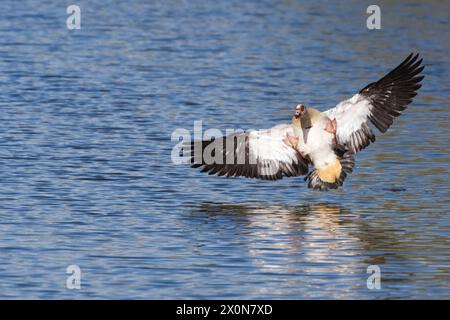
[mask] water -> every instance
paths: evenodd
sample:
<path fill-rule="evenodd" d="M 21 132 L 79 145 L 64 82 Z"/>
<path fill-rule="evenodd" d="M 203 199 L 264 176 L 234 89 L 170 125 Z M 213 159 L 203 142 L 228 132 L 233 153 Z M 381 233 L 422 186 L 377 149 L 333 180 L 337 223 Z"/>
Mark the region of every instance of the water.
<path fill-rule="evenodd" d="M 58 1 L 1 1 L 0 5 L 0 88 L 0 166 L 3 172 L 0 187 L 0 298 L 151 298 L 156 299 L 179 298 L 352 298 L 359 299 L 426 298 L 450 298 L 449 108 L 450 50 L 448 3 L 437 1 L 393 1 L 382 3 L 382 30 L 370 31 L 365 26 L 369 1 L 351 1 L 344 4 L 315 1 L 215 1 L 214 6 L 205 1 L 123 1 L 108 5 L 101 1 L 76 1 L 81 8 L 81 30 L 66 30 L 66 5 Z M 202 120 L 204 128 L 263 128 L 289 121 L 294 107 L 299 101 L 325 111 L 397 65 L 411 51 L 422 52 L 426 66 L 424 85 L 413 104 L 385 135 L 378 134 L 376 143 L 357 156 L 356 170 L 346 181 L 344 189 L 325 193 L 308 190 L 301 177 L 274 182 L 210 177 L 188 167 L 171 164 L 171 132 L 178 127 L 193 130 L 193 121 Z M 81 268 L 81 290 L 66 289 L 66 267 L 75 264 Z M 370 264 L 381 268 L 381 290 L 369 290 L 366 285 Z"/>

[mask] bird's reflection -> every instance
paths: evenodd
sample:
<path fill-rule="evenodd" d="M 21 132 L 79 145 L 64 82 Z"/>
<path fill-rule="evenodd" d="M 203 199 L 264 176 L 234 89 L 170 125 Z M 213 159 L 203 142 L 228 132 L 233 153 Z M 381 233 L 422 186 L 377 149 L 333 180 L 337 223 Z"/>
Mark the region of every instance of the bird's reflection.
<path fill-rule="evenodd" d="M 319 288 L 308 292 L 317 293 L 316 298 L 356 298 L 355 292 L 366 292 L 367 268 L 372 265 L 378 265 L 383 271 L 383 282 L 395 285 L 399 282 L 414 282 L 414 277 L 397 276 L 407 270 L 422 270 L 423 263 L 414 259 L 404 248 L 405 244 L 395 227 L 384 215 L 370 214 L 364 209 L 350 209 L 340 204 L 328 203 L 312 203 L 297 205 L 249 203 L 245 204 L 234 204 L 206 202 L 198 204 L 191 204 L 188 216 L 184 220 L 198 235 L 194 253 L 200 257 L 208 256 L 208 262 L 212 261 L 216 264 L 228 269 L 239 270 L 250 276 L 249 281 L 263 282 L 272 281 L 270 285 L 257 286 L 258 294 L 283 294 L 288 291 L 291 296 L 303 297 L 307 288 Z M 392 271 L 388 266 L 408 266 L 408 268 Z M 211 249 L 218 254 L 216 258 L 210 257 Z"/>
<path fill-rule="evenodd" d="M 329 234 L 330 236 L 337 235 L 345 231 L 340 226 L 350 223 L 354 224 L 358 221 L 358 216 L 351 213 L 351 211 L 341 206 L 326 203 L 310 204 L 294 206 L 247 204 L 243 205 L 208 203 L 203 203 L 192 209 L 197 214 L 203 214 L 209 217 L 228 217 L 235 222 L 245 225 L 255 227 L 253 231 L 265 233 L 269 234 L 274 233 L 281 233 L 290 234 L 293 232 L 305 236 L 309 234 L 317 232 Z"/>

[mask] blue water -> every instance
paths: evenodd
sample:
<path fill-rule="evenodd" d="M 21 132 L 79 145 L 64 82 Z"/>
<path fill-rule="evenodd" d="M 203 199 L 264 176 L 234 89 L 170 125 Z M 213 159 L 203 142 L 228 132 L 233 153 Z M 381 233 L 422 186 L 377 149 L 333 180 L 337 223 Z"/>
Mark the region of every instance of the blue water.
<path fill-rule="evenodd" d="M 382 30 L 366 29 L 366 9 L 371 1 L 213 1 L 113 1 L 73 1 L 81 7 L 81 30 L 67 30 L 65 1 L 0 1 L 0 165 L 2 176 L 0 186 L 0 298 L 29 298 L 70 299 L 91 298 L 136 299 L 201 298 L 205 299 L 244 298 L 304 299 L 315 298 L 389 299 L 402 298 L 450 298 L 450 226 L 449 171 L 450 61 L 449 4 L 441 1 L 381 1 Z M 421 52 L 426 65 L 424 84 L 413 104 L 378 141 L 357 156 L 355 170 L 340 191 L 322 192 L 308 190 L 301 177 L 274 182 L 212 177 L 171 161 L 171 133 L 177 128 L 193 129 L 194 121 L 202 120 L 204 129 L 263 128 L 289 121 L 294 107 L 299 102 L 325 110 L 377 79 L 413 51 Z M 66 267 L 77 264 L 81 269 L 81 290 L 71 290 L 66 287 Z M 368 266 L 377 264 L 381 271 L 381 290 L 369 290 L 366 285 Z"/>

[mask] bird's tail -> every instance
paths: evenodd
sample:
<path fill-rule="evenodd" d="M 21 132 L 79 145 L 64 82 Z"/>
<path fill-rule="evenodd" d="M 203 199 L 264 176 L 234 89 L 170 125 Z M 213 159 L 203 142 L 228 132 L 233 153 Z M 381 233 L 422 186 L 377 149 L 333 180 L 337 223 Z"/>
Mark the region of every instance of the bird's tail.
<path fill-rule="evenodd" d="M 353 155 L 351 152 L 341 145 L 335 145 L 334 150 L 337 156 L 337 158 L 335 162 L 329 164 L 325 167 L 320 169 L 315 169 L 308 174 L 305 178 L 305 181 L 308 180 L 308 187 L 314 189 L 323 190 L 336 189 L 340 186 L 342 186 L 343 182 L 348 174 L 350 174 L 353 170 L 354 164 L 354 160 Z"/>

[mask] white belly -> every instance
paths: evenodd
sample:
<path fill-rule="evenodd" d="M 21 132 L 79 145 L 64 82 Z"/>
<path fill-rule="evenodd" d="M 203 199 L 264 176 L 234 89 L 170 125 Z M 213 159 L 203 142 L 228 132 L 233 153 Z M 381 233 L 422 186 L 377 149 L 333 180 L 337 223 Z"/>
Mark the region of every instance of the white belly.
<path fill-rule="evenodd" d="M 327 119 L 326 117 L 323 117 L 314 124 L 312 128 L 310 128 L 307 137 L 307 142 L 305 145 L 303 134 L 303 130 L 295 130 L 295 134 L 299 137 L 299 143 L 298 148 L 301 153 L 306 156 L 309 156 L 314 165 L 318 169 L 320 169 L 335 161 L 337 158 L 332 148 L 334 135 L 326 131 L 325 130 Z"/>

